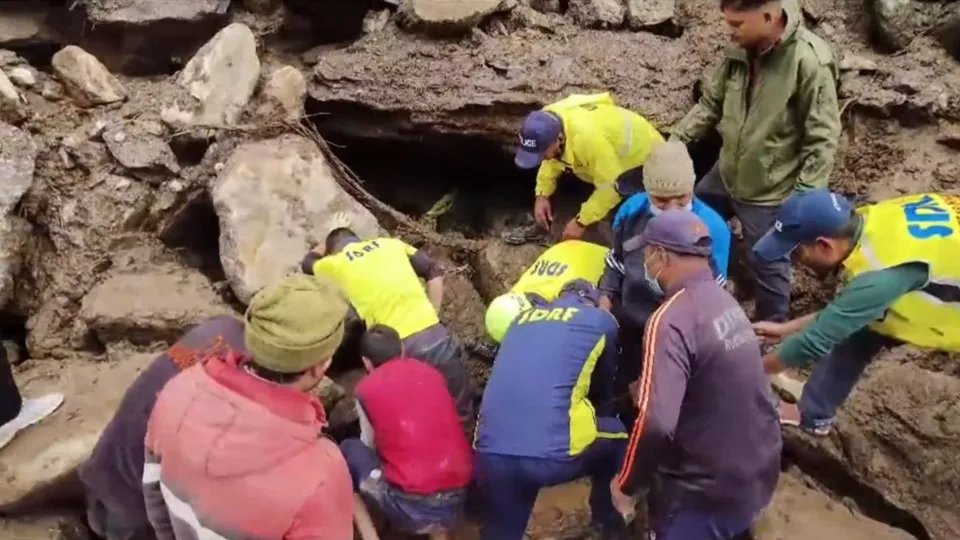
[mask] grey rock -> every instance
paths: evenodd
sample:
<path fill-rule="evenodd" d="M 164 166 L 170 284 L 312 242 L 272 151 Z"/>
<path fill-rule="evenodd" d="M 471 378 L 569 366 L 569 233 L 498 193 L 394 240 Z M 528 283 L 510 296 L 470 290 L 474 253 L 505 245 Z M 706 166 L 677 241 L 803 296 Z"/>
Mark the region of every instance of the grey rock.
<path fill-rule="evenodd" d="M 675 11 L 675 0 L 627 0 L 627 9 L 626 18 L 629 28 L 633 30 L 644 30 L 673 22 Z"/>
<path fill-rule="evenodd" d="M 159 185 L 168 177 L 179 173 L 180 169 L 175 156 L 164 138 L 164 127 L 157 121 L 139 119 L 133 122 L 111 125 L 104 130 L 102 137 L 111 155 L 135 176 L 152 184 Z"/>
<path fill-rule="evenodd" d="M 397 12 L 399 24 L 407 29 L 434 35 L 464 34 L 477 25 L 486 17 L 502 9 L 501 0 L 472 0 L 468 2 L 445 0 L 402 0 Z"/>
<path fill-rule="evenodd" d="M 50 41 L 52 36 L 45 23 L 48 10 L 46 3 L 27 0 L 5 0 L 0 11 L 0 48 L 27 46 Z"/>
<path fill-rule="evenodd" d="M 382 31 L 389 23 L 391 14 L 390 10 L 384 9 L 382 10 L 370 10 L 364 18 L 362 25 L 363 32 L 366 34 L 376 33 Z"/>
<path fill-rule="evenodd" d="M 302 116 L 306 97 L 307 87 L 306 78 L 300 70 L 291 66 L 282 66 L 270 73 L 258 98 L 257 115 L 268 120 L 277 117 L 292 121 L 296 121 Z"/>
<path fill-rule="evenodd" d="M 948 2 L 925 2 L 914 0 L 868 0 L 868 9 L 872 18 L 872 27 L 876 44 L 882 52 L 895 52 L 903 49 L 915 38 L 949 16 L 954 7 Z"/>
<path fill-rule="evenodd" d="M 37 82 L 35 71 L 31 68 L 23 66 L 18 66 L 10 69 L 8 73 L 9 79 L 15 84 L 24 88 L 32 88 Z"/>
<path fill-rule="evenodd" d="M 579 26 L 586 28 L 619 28 L 623 25 L 626 14 L 626 8 L 620 0 L 570 0 L 568 9 L 568 13 Z"/>
<path fill-rule="evenodd" d="M 38 151 L 38 147 L 32 138 L 25 132 L 8 124 L 0 122 L 0 177 L 3 181 L 0 191 L 0 216 L 8 214 L 20 200 L 23 195 L 33 185 L 36 158 Z"/>
<path fill-rule="evenodd" d="M 51 63 L 54 71 L 64 85 L 67 92 L 79 106 L 86 107 L 111 103 L 121 101 L 126 98 L 126 91 L 117 79 L 96 58 L 79 47 L 70 45 L 57 52 L 53 57 Z"/>
<path fill-rule="evenodd" d="M 220 224 L 220 257 L 229 282 L 238 299 L 247 303 L 254 293 L 268 283 L 296 269 L 303 254 L 320 242 L 334 228 L 347 223 L 362 237 L 375 237 L 383 231 L 372 214 L 342 190 L 326 157 L 312 141 L 300 136 L 284 135 L 274 139 L 244 144 L 236 148 L 213 184 L 211 193 Z"/>
<path fill-rule="evenodd" d="M 188 328 L 215 316 L 232 314 L 231 308 L 213 291 L 207 278 L 197 270 L 181 266 L 174 263 L 155 265 L 147 271 L 131 271 L 125 270 L 113 273 L 89 292 L 83 300 L 80 317 L 96 334 L 99 340 L 105 344 L 120 341 L 142 346 L 157 343 L 174 343 Z"/>
<path fill-rule="evenodd" d="M 177 83 L 183 94 L 160 114 L 164 121 L 179 130 L 192 128 L 236 124 L 253 94 L 259 77 L 260 63 L 256 49 L 256 39 L 252 31 L 244 24 L 234 23 L 221 30 L 194 55 L 179 76 Z"/>
<path fill-rule="evenodd" d="M 18 125 L 29 117 L 29 113 L 27 109 L 25 101 L 13 83 L 1 69 L 0 71 L 0 120 L 11 124 Z"/>
<path fill-rule="evenodd" d="M 847 52 L 845 53 L 840 61 L 838 66 L 841 71 L 855 71 L 863 73 L 877 72 L 878 66 L 876 62 L 868 58 Z"/>

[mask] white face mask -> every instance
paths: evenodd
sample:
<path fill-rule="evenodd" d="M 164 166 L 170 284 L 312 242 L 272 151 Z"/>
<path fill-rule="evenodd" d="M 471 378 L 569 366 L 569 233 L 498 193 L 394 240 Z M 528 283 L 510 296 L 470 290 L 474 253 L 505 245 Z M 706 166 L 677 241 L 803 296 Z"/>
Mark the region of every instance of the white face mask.
<path fill-rule="evenodd" d="M 649 209 L 650 209 L 650 213 L 656 216 L 663 212 L 663 210 L 651 203 Z M 686 205 L 682 208 L 683 210 L 692 211 L 692 201 Z"/>

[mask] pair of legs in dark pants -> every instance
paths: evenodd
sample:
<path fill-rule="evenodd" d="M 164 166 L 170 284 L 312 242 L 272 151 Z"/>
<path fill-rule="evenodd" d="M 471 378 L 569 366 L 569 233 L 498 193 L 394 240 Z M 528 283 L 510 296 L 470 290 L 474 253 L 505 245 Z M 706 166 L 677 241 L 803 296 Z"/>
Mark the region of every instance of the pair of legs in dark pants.
<path fill-rule="evenodd" d="M 21 410 L 22 404 L 22 399 L 15 382 L 4 348 L 0 346 L 0 425 L 5 424 L 18 416 Z"/>
<path fill-rule="evenodd" d="M 756 514 L 721 513 L 705 512 L 697 510 L 680 508 L 662 517 L 654 517 L 653 528 L 656 540 L 733 540 L 748 537 L 749 530 L 756 518 Z"/>
<path fill-rule="evenodd" d="M 695 195 L 728 220 L 736 216 L 742 225 L 743 240 L 747 248 L 747 263 L 754 276 L 756 304 L 756 319 L 780 322 L 789 321 L 789 308 L 791 287 L 790 278 L 790 261 L 786 258 L 774 261 L 765 261 L 755 256 L 752 249 L 756 242 L 775 224 L 781 205 L 763 206 L 744 203 L 733 200 L 723 184 L 718 167 L 719 163 L 714 166 L 695 187 Z"/>
<path fill-rule="evenodd" d="M 86 511 L 88 523 L 90 527 L 96 535 L 105 540 L 155 540 L 155 533 L 149 523 L 137 522 L 127 522 L 122 515 L 117 512 L 112 512 L 104 502 L 94 498 L 88 498 Z"/>
<path fill-rule="evenodd" d="M 620 467 L 627 442 L 626 438 L 614 439 L 601 438 L 593 442 L 589 448 L 579 455 L 565 459 L 549 459 L 491 454 L 476 452 L 474 468 L 477 490 L 482 500 L 484 516 L 481 540 L 521 540 L 524 536 L 528 521 L 540 489 L 565 483 L 584 477 L 590 477 L 592 484 L 590 502 L 593 523 L 602 527 L 617 527 L 622 520 L 613 505 L 610 490 L 610 483 Z M 599 418 L 613 423 L 619 424 L 618 420 Z"/>
<path fill-rule="evenodd" d="M 867 367 L 882 349 L 900 345 L 899 341 L 876 333 L 868 329 L 862 329 L 836 346 L 825 356 L 816 363 L 805 385 L 799 404 L 801 415 L 801 424 L 803 428 L 819 431 L 829 430 L 838 409 L 847 398 Z"/>
<path fill-rule="evenodd" d="M 452 529 L 461 518 L 466 502 L 466 489 L 455 490 L 429 495 L 408 494 L 388 483 L 382 473 L 382 461 L 374 450 L 368 447 L 359 438 L 351 438 L 343 441 L 340 446 L 341 450 L 347 462 L 356 492 L 362 495 L 365 500 L 373 502 L 377 508 L 392 525 L 403 532 L 411 534 L 427 534 L 434 528 Z"/>

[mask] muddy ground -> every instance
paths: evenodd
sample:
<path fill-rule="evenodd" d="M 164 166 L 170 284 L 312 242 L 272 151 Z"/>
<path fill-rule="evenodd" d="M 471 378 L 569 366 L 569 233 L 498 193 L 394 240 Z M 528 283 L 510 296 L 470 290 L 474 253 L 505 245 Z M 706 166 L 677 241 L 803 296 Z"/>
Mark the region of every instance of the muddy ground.
<path fill-rule="evenodd" d="M 294 268 L 301 254 L 329 230 L 332 214 L 345 211 L 366 235 L 390 231 L 437 256 L 445 264 L 447 291 L 441 317 L 468 343 L 482 335 L 483 303 L 503 291 L 544 248 L 504 246 L 498 233 L 529 218 L 534 178 L 513 168 L 509 154 L 516 126 L 525 113 L 567 93 L 607 91 L 666 130 L 693 105 L 699 79 L 716 65 L 727 38 L 714 0 L 503 0 L 441 5 L 437 0 L 320 0 L 146 0 L 135 5 L 109 0 L 17 0 L 0 5 L 0 296 L 3 345 L 23 359 L 16 376 L 27 396 L 55 389 L 68 395 L 64 408 L 6 448 L 0 466 L 0 513 L 17 514 L 0 521 L 0 537 L 30 540 L 88 538 L 63 477 L 83 459 L 130 381 L 144 365 L 187 327 L 217 313 L 239 313 L 250 293 L 274 275 Z M 834 436 L 816 441 L 788 432 L 783 475 L 774 503 L 756 528 L 759 539 L 842 538 L 959 538 L 960 529 L 960 372 L 956 356 L 904 348 L 880 357 L 845 407 Z M 804 23 L 833 44 L 840 69 L 844 131 L 831 187 L 867 202 L 922 190 L 960 193 L 960 3 L 955 1 L 804 0 Z M 531 523 L 530 538 L 585 538 L 587 484 L 580 482 L 544 492 Z M 336 435 L 354 431 L 350 392 L 358 377 L 356 358 L 342 354 L 322 395 Z M 821 306 L 836 285 L 796 273 L 794 311 L 802 315 Z M 560 187 L 558 224 L 571 216 L 587 191 L 574 180 Z M 704 173 L 717 156 L 715 135 L 693 148 L 698 173 Z M 470 367 L 481 386 L 489 371 L 488 362 L 475 356 Z M 751 296 L 742 279 L 736 290 L 749 311 Z M 475 526 L 467 524 L 456 538 L 474 538 Z"/>

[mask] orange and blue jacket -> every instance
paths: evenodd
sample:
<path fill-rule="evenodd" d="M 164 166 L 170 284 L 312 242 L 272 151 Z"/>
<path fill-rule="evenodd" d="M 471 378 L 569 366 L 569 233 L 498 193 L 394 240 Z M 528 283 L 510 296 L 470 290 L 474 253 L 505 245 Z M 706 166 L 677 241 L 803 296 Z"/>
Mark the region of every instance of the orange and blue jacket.
<path fill-rule="evenodd" d="M 508 330 L 500 347 L 483 397 L 475 447 L 478 452 L 526 457 L 566 459 L 580 454 L 600 437 L 627 438 L 623 426 L 615 417 L 598 414 L 598 406 L 602 409 L 611 408 L 616 362 L 618 325 L 611 314 L 587 303 L 575 294 L 564 294 L 554 302 L 523 312 Z"/>

